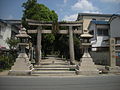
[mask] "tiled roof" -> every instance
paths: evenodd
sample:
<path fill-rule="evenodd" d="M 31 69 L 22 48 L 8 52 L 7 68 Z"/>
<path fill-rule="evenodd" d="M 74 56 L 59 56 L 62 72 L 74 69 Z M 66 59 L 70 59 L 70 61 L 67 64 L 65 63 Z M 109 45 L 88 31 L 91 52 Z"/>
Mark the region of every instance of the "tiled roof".
<path fill-rule="evenodd" d="M 109 24 L 109 22 L 107 21 L 102 21 L 92 20 L 91 22 L 95 24 Z"/>

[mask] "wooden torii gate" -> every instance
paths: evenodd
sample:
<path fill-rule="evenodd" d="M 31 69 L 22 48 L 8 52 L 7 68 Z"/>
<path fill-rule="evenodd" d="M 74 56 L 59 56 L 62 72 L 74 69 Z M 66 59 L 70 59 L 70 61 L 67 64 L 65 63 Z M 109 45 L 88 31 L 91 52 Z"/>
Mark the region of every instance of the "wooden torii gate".
<path fill-rule="evenodd" d="M 37 34 L 37 53 L 38 53 L 37 57 L 37 61 L 39 61 L 36 63 L 40 64 L 41 58 L 42 57 L 41 54 L 42 56 L 41 49 L 41 37 L 43 32 L 43 34 L 52 33 L 53 28 L 54 28 L 57 29 L 58 29 L 56 33 L 59 34 L 69 34 L 69 46 L 70 60 L 71 64 L 73 64 L 75 59 L 74 54 L 74 46 L 73 37 L 73 33 L 76 34 L 81 34 L 82 32 L 82 31 L 79 27 L 82 27 L 82 21 L 73 21 L 61 22 L 57 22 L 57 26 L 53 24 L 55 23 L 51 21 L 39 21 L 27 19 L 26 20 L 28 23 L 28 25 L 36 26 L 39 27 L 35 30 L 28 30 L 28 34 Z M 45 30 L 41 28 L 44 26 L 48 26 L 52 27 L 52 29 L 50 30 Z M 60 26 L 65 26 L 69 27 L 69 30 L 60 30 Z M 73 27 L 77 27 L 76 29 L 73 29 Z"/>

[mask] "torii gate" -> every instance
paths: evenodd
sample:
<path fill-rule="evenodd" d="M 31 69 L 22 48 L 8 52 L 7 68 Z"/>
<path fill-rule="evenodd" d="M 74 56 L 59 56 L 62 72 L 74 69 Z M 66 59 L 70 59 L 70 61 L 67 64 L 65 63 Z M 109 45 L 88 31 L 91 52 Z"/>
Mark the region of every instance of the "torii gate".
<path fill-rule="evenodd" d="M 82 34 L 82 30 L 79 28 L 78 28 L 74 30 L 73 31 L 73 27 L 82 27 L 82 21 L 73 21 L 61 22 L 57 22 L 57 26 L 52 24 L 54 24 L 54 22 L 50 21 L 39 21 L 27 19 L 26 20 L 28 23 L 28 25 L 36 26 L 39 27 L 35 30 L 28 30 L 28 34 L 37 34 L 37 51 L 38 55 L 37 56 L 37 60 L 38 62 L 36 63 L 40 64 L 41 59 L 42 55 L 41 57 L 42 54 L 41 49 L 41 39 L 42 33 L 46 34 L 46 33 L 50 34 L 48 33 L 52 33 L 53 28 L 54 28 L 57 29 L 59 30 L 55 33 L 62 34 L 69 34 L 69 46 L 70 60 L 71 64 L 73 64 L 75 59 L 74 54 L 74 46 L 73 37 L 73 33 L 76 34 Z M 46 30 L 42 29 L 42 26 L 48 26 L 52 27 L 52 29 L 50 30 Z M 65 26 L 69 27 L 69 30 L 60 30 L 60 26 Z"/>

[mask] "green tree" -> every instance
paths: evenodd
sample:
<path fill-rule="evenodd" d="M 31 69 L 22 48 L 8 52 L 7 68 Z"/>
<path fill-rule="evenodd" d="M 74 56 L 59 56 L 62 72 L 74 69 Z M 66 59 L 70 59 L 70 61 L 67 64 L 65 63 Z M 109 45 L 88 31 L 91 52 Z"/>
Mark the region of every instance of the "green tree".
<path fill-rule="evenodd" d="M 49 8 L 42 4 L 37 3 L 37 0 L 28 0 L 27 2 L 23 3 L 22 7 L 24 7 L 22 21 L 23 26 L 27 29 L 29 29 L 30 27 L 30 29 L 34 28 L 34 29 L 38 27 L 32 27 L 34 26 L 31 27 L 27 25 L 26 19 L 30 19 L 42 21 L 55 21 L 55 23 L 58 19 L 58 16 L 55 12 L 54 10 L 50 10 Z M 46 53 L 48 48 L 53 48 L 53 45 L 51 45 L 55 39 L 55 38 L 54 34 L 44 34 L 42 37 L 42 45 L 43 43 L 42 47 L 42 51 L 45 53 Z M 34 37 L 33 34 L 32 36 Z M 47 28 L 49 28 L 48 26 Z M 35 41 L 34 39 L 33 41 Z"/>
<path fill-rule="evenodd" d="M 14 38 L 7 38 L 6 42 L 8 45 L 10 49 L 11 50 L 15 49 L 15 48 L 17 45 L 19 41 L 20 40 L 18 40 Z"/>
<path fill-rule="evenodd" d="M 37 3 L 37 0 L 29 0 L 26 2 L 22 4 L 24 5 L 22 5 L 24 8 L 23 13 L 22 22 L 24 26 L 25 27 L 26 27 L 26 23 L 27 24 L 25 20 L 28 19 L 30 19 L 42 21 L 57 21 L 58 19 L 58 17 L 54 10 L 50 10 L 49 8 L 42 4 Z"/>
<path fill-rule="evenodd" d="M 56 25 L 58 20 L 58 17 L 54 10 L 50 10 L 49 8 L 42 4 L 37 3 L 37 0 L 28 0 L 27 2 L 23 3 L 22 7 L 23 6 L 24 7 L 22 21 L 23 26 L 27 29 L 35 29 L 38 27 L 35 27 L 31 26 L 33 27 L 28 26 L 25 20 L 28 19 L 30 19 L 42 21 L 52 21 L 55 23 L 52 23 Z M 63 55 L 67 58 L 69 58 L 69 41 L 68 43 L 69 37 L 67 35 L 63 35 L 51 34 L 44 34 L 42 37 L 42 52 L 46 55 L 51 49 L 59 52 L 61 54 L 59 55 Z M 79 53 L 80 49 L 80 42 L 79 35 L 74 35 L 74 39 L 75 51 L 76 59 L 78 59 L 79 61 L 80 51 Z M 36 35 L 31 35 L 33 40 L 31 40 L 35 43 L 33 44 L 37 44 L 34 42 L 38 42 L 36 40 Z M 64 31 L 64 29 L 68 30 L 68 27 L 60 27 L 60 29 L 63 29 Z M 45 28 L 49 29 L 49 27 L 42 27 Z M 64 24 L 67 21 L 63 21 Z M 55 32 L 57 32 L 53 30 L 53 34 Z"/>
<path fill-rule="evenodd" d="M 10 68 L 13 64 L 17 56 L 17 51 L 15 49 L 17 45 L 17 43 L 20 41 L 14 38 L 7 38 L 6 42 L 9 46 L 10 49 L 8 54 L 8 52 L 0 53 L 0 71 L 4 70 L 5 69 L 10 69 Z"/>
<path fill-rule="evenodd" d="M 17 51 L 16 50 L 17 46 L 20 41 L 18 39 L 11 37 L 13 38 L 7 38 L 6 42 L 8 45 L 10 49 L 9 52 L 9 57 L 10 57 L 12 61 L 11 62 L 12 64 L 14 62 L 17 56 Z M 12 59 L 13 59 L 14 60 L 12 60 Z"/>

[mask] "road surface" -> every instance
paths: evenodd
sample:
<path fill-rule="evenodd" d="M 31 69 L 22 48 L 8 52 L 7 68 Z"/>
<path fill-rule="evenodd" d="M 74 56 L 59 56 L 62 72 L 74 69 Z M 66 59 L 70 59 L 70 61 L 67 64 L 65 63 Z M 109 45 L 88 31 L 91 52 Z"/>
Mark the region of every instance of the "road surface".
<path fill-rule="evenodd" d="M 108 76 L 94 76 L 90 77 L 89 75 L 89 77 L 85 76 L 77 77 L 48 77 L 32 76 L 10 76 L 12 77 L 8 76 L 1 76 L 0 79 L 0 90 L 120 90 L 120 75 L 110 75 Z"/>

